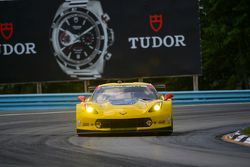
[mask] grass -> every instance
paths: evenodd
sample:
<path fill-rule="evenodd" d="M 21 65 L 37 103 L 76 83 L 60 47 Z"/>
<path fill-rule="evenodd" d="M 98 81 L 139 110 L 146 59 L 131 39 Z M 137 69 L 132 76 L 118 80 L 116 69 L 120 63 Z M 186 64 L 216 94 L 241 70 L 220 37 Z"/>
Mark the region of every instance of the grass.
<path fill-rule="evenodd" d="M 244 128 L 241 132 L 246 135 L 249 135 L 250 137 L 250 127 L 245 127 L 247 128 Z"/>

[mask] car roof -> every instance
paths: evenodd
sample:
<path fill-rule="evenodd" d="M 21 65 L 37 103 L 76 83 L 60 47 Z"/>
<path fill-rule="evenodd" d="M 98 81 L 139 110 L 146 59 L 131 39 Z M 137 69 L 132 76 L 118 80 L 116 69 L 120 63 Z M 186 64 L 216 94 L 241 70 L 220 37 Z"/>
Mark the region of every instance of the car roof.
<path fill-rule="evenodd" d="M 111 86 L 144 86 L 153 85 L 149 83 L 139 82 L 132 82 L 130 83 L 110 83 L 99 85 L 100 87 Z"/>

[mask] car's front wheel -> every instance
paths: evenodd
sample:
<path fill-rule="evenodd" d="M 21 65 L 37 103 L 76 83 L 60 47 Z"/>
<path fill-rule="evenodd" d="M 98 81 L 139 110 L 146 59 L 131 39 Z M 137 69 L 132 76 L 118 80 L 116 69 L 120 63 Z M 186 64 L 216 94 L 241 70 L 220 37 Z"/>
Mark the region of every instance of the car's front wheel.
<path fill-rule="evenodd" d="M 161 135 L 165 135 L 169 136 L 173 134 L 173 118 L 170 120 L 172 121 L 172 125 L 170 127 L 166 128 L 167 129 L 163 132 L 158 133 Z"/>

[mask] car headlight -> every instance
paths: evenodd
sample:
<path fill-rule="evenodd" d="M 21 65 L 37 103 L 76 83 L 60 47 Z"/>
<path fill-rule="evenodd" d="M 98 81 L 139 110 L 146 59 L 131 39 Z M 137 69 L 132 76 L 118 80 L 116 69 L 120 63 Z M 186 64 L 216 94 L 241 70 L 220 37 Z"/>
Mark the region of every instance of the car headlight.
<path fill-rule="evenodd" d="M 92 113 L 94 110 L 94 108 L 90 106 L 86 106 L 86 110 L 88 113 Z"/>
<path fill-rule="evenodd" d="M 94 109 L 95 108 L 90 105 L 86 104 L 85 109 L 87 113 L 91 113 L 98 114 L 98 112 Z"/>
<path fill-rule="evenodd" d="M 161 103 L 157 103 L 159 104 L 155 104 L 153 107 L 153 108 L 155 111 L 159 111 L 161 108 Z"/>
<path fill-rule="evenodd" d="M 157 102 L 159 103 L 154 104 L 150 110 L 149 111 L 149 112 L 160 111 L 162 106 L 162 102 Z"/>

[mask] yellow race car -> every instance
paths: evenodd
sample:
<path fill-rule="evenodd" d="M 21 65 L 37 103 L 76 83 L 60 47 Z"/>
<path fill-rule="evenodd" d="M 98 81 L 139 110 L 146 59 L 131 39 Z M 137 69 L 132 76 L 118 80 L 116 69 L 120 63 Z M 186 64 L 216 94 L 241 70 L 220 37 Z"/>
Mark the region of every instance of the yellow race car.
<path fill-rule="evenodd" d="M 81 103 L 76 105 L 76 131 L 79 136 L 83 134 L 125 132 L 157 132 L 170 135 L 173 131 L 172 102 L 173 94 L 166 94 L 165 96 L 159 95 L 153 85 L 147 83 L 137 82 L 135 83 L 110 83 L 97 86 L 93 93 L 90 97 L 79 96 L 78 99 Z"/>

